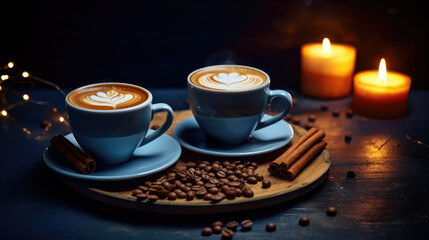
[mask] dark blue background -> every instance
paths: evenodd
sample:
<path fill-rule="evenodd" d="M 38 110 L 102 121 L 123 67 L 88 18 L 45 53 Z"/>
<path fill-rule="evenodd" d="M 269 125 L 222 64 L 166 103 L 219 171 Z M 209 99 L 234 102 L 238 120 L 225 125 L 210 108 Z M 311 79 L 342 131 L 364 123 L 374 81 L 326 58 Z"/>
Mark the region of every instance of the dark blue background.
<path fill-rule="evenodd" d="M 90 83 L 106 81 L 120 81 L 138 84 L 148 88 L 158 87 L 165 88 L 186 86 L 186 76 L 197 68 L 212 64 L 231 63 L 250 65 L 264 70 L 272 76 L 272 88 L 285 88 L 296 87 L 299 79 L 299 48 L 303 43 L 322 40 L 326 35 L 332 42 L 353 44 L 358 50 L 356 71 L 377 68 L 381 57 L 386 57 L 388 68 L 409 74 L 413 79 L 412 89 L 429 89 L 427 61 L 429 47 L 427 7 L 420 1 L 369 1 L 302 0 L 230 1 L 223 0 L 211 1 L 192 0 L 134 1 L 20 1 L 2 2 L 0 18 L 1 35 L 0 40 L 0 65 L 12 60 L 32 74 L 54 82 L 65 88 L 72 88 Z"/>

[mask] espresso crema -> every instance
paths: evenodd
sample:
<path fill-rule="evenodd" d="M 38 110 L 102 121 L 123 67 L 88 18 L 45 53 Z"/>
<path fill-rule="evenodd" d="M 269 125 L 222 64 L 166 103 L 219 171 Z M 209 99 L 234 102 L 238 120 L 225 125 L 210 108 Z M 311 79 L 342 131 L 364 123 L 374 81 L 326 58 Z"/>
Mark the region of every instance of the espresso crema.
<path fill-rule="evenodd" d="M 267 81 L 267 76 L 262 72 L 256 69 L 251 68 L 243 66 L 225 65 L 218 65 L 204 68 L 194 73 L 190 77 L 190 81 L 194 84 L 200 87 L 217 90 L 226 91 L 238 91 L 251 89 L 259 86 L 263 84 Z"/>
<path fill-rule="evenodd" d="M 131 107 L 136 106 L 144 102 L 148 99 L 149 95 L 147 92 L 140 88 L 129 85 L 124 84 L 108 83 L 104 83 L 100 84 L 97 84 L 80 88 L 73 91 L 68 95 L 68 101 L 72 104 L 78 107 L 89 109 L 98 110 L 109 110 L 122 109 Z"/>

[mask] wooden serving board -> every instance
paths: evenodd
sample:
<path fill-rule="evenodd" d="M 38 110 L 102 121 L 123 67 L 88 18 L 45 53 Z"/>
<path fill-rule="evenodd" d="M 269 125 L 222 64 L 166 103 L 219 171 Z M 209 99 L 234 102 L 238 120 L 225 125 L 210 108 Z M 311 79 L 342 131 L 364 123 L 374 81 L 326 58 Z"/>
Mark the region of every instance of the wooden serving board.
<path fill-rule="evenodd" d="M 187 214 L 231 212 L 258 208 L 272 205 L 287 201 L 303 195 L 316 187 L 323 182 L 326 177 L 331 163 L 329 159 L 329 154 L 327 148 L 304 168 L 302 172 L 296 177 L 294 181 L 290 181 L 271 175 L 268 171 L 269 164 L 286 150 L 291 145 L 290 144 L 278 150 L 264 155 L 242 158 L 229 158 L 208 156 L 192 152 L 183 148 L 182 154 L 175 166 L 182 167 L 189 161 L 208 160 L 208 161 L 217 160 L 221 161 L 226 160 L 233 161 L 237 160 L 250 161 L 255 161 L 259 164 L 256 173 L 261 173 L 264 177 L 272 182 L 272 186 L 265 189 L 261 187 L 261 181 L 254 185 L 246 184 L 254 191 L 254 197 L 250 198 L 239 197 L 232 200 L 226 199 L 217 203 L 196 199 L 189 201 L 185 199 L 178 199 L 174 201 L 165 199 L 154 202 L 149 202 L 148 200 L 138 201 L 131 194 L 132 190 L 149 179 L 153 180 L 163 173 L 143 178 L 114 182 L 96 182 L 79 180 L 63 176 L 60 176 L 63 181 L 73 189 L 91 198 L 121 207 L 152 212 Z M 167 134 L 172 135 L 174 127 L 182 120 L 193 115 L 187 110 L 185 111 L 175 111 L 174 121 L 172 127 L 168 130 Z M 292 124 L 294 130 L 293 143 L 307 131 L 301 127 Z M 154 118 L 152 125 L 159 125 L 164 121 L 165 115 L 157 114 Z"/>

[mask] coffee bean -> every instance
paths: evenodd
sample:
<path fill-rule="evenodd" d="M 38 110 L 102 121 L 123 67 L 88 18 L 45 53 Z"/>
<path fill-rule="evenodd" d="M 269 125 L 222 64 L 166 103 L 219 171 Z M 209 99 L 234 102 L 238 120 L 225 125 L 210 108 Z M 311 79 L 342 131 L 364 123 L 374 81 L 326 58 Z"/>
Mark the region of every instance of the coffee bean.
<path fill-rule="evenodd" d="M 168 192 L 167 199 L 170 200 L 176 200 L 177 198 L 177 194 L 174 192 L 170 192 L 169 194 Z"/>
<path fill-rule="evenodd" d="M 226 191 L 225 193 L 227 198 L 230 199 L 234 199 L 236 196 L 236 192 L 234 188 L 231 188 L 227 190 Z"/>
<path fill-rule="evenodd" d="M 244 179 L 247 179 L 249 176 L 247 173 L 243 172 L 241 177 Z"/>
<path fill-rule="evenodd" d="M 162 189 L 157 191 L 157 196 L 158 194 L 159 198 L 163 199 L 167 197 L 168 196 L 170 192 L 168 190 Z M 173 192 L 176 196 L 177 196 L 177 194 Z"/>
<path fill-rule="evenodd" d="M 217 202 L 221 201 L 225 198 L 223 194 L 219 193 L 215 194 L 212 194 L 211 199 L 213 202 Z"/>
<path fill-rule="evenodd" d="M 234 173 L 235 176 L 237 177 L 241 177 L 242 176 L 242 172 L 240 170 L 236 170 Z"/>
<path fill-rule="evenodd" d="M 269 188 L 271 186 L 271 182 L 269 180 L 265 180 L 263 181 L 262 182 L 262 188 Z"/>
<path fill-rule="evenodd" d="M 348 118 L 352 118 L 354 114 L 352 109 L 347 109 L 346 113 L 346 117 Z"/>
<path fill-rule="evenodd" d="M 217 176 L 221 178 L 224 178 L 228 175 L 223 171 L 218 171 L 216 174 Z"/>
<path fill-rule="evenodd" d="M 222 226 L 218 225 L 215 226 L 214 227 L 213 225 L 212 230 L 214 234 L 218 234 L 221 233 L 222 229 Z"/>
<path fill-rule="evenodd" d="M 204 236 L 210 236 L 213 232 L 212 228 L 208 227 L 207 227 L 203 229 L 201 234 Z"/>
<path fill-rule="evenodd" d="M 228 185 L 229 187 L 233 187 L 237 188 L 241 186 L 241 183 L 239 182 L 237 182 L 233 181 L 235 182 L 229 182 Z"/>
<path fill-rule="evenodd" d="M 187 186 L 181 190 L 184 192 L 188 192 L 191 191 L 191 188 Z"/>
<path fill-rule="evenodd" d="M 311 122 L 315 122 L 316 120 L 316 116 L 314 114 L 310 114 L 308 117 L 308 121 Z"/>
<path fill-rule="evenodd" d="M 204 188 L 202 189 L 197 192 L 196 193 L 196 197 L 199 199 L 205 198 L 203 197 L 207 194 L 207 190 Z"/>
<path fill-rule="evenodd" d="M 337 109 L 335 109 L 332 113 L 332 114 L 334 117 L 338 117 L 340 115 L 340 111 Z"/>
<path fill-rule="evenodd" d="M 146 193 L 147 191 L 148 193 L 148 187 L 143 185 L 141 185 L 137 187 L 142 190 L 142 191 Z"/>
<path fill-rule="evenodd" d="M 136 195 L 141 194 L 144 192 L 140 189 L 134 189 L 132 193 L 132 196 L 138 196 Z"/>
<path fill-rule="evenodd" d="M 174 189 L 173 192 L 176 192 L 174 193 L 178 194 L 182 192 L 184 192 L 180 189 Z"/>
<path fill-rule="evenodd" d="M 258 167 L 258 164 L 255 162 L 251 162 L 250 165 L 255 169 L 259 168 Z"/>
<path fill-rule="evenodd" d="M 238 197 L 242 196 L 242 190 L 238 188 L 235 188 L 236 193 L 236 197 Z"/>
<path fill-rule="evenodd" d="M 154 202 L 158 200 L 159 198 L 157 195 L 153 194 L 149 194 L 147 198 L 149 201 Z"/>
<path fill-rule="evenodd" d="M 265 230 L 268 232 L 272 232 L 276 230 L 276 224 L 272 222 L 271 222 L 267 224 Z"/>
<path fill-rule="evenodd" d="M 186 168 L 194 168 L 198 165 L 194 162 L 187 162 L 186 164 Z"/>
<path fill-rule="evenodd" d="M 355 178 L 356 176 L 356 174 L 352 171 L 348 171 L 346 177 L 349 178 Z"/>
<path fill-rule="evenodd" d="M 310 219 L 309 218 L 304 216 L 305 217 L 301 217 L 299 220 L 299 225 L 304 226 L 308 226 L 310 222 Z"/>
<path fill-rule="evenodd" d="M 253 191 L 249 188 L 247 188 L 241 191 L 244 193 L 242 193 L 244 197 L 249 198 L 253 197 L 254 195 Z"/>
<path fill-rule="evenodd" d="M 306 129 L 309 130 L 314 127 L 316 126 L 312 123 L 307 123 L 305 126 Z"/>
<path fill-rule="evenodd" d="M 190 191 L 186 193 L 186 199 L 188 200 L 192 200 L 196 197 L 196 193 L 194 191 Z"/>
<path fill-rule="evenodd" d="M 301 120 L 300 117 L 296 116 L 295 116 L 291 118 L 291 123 L 297 125 L 299 125 Z"/>
<path fill-rule="evenodd" d="M 226 226 L 227 228 L 232 230 L 235 231 L 239 224 L 237 221 L 231 221 L 227 223 Z"/>
<path fill-rule="evenodd" d="M 241 226 L 245 229 L 249 229 L 253 226 L 253 222 L 250 220 L 249 219 L 241 221 Z"/>
<path fill-rule="evenodd" d="M 255 178 L 257 177 L 248 177 L 246 182 L 250 184 L 255 184 L 259 181 Z"/>
<path fill-rule="evenodd" d="M 208 188 L 208 192 L 213 194 L 217 194 L 219 191 L 220 190 L 216 187 L 213 187 L 209 189 Z"/>
<path fill-rule="evenodd" d="M 169 182 L 166 181 L 162 183 L 162 186 L 166 189 L 170 189 L 171 185 Z"/>
<path fill-rule="evenodd" d="M 321 109 L 322 111 L 326 111 L 330 108 L 329 107 L 328 103 L 322 103 L 321 105 Z"/>
<path fill-rule="evenodd" d="M 260 181 L 264 180 L 264 176 L 263 175 L 259 173 L 255 173 L 255 176 L 254 177 L 259 181 Z"/>
<path fill-rule="evenodd" d="M 212 198 L 213 194 L 209 193 L 207 193 L 205 194 L 203 199 L 206 200 L 212 200 Z"/>
<path fill-rule="evenodd" d="M 345 140 L 346 142 L 350 142 L 352 139 L 352 135 L 350 134 L 346 134 L 345 136 Z"/>
<path fill-rule="evenodd" d="M 187 193 L 183 192 L 179 192 L 181 193 L 177 193 L 177 197 L 180 199 L 183 199 L 187 197 Z M 191 192 L 190 190 L 189 192 Z"/>
<path fill-rule="evenodd" d="M 233 238 L 231 237 L 235 234 L 234 233 L 232 230 L 228 229 L 223 229 L 221 232 L 223 238 L 228 239 Z"/>
<path fill-rule="evenodd" d="M 139 201 L 147 199 L 148 195 L 149 194 L 144 193 L 140 193 L 136 195 L 138 201 L 139 199 Z"/>
<path fill-rule="evenodd" d="M 208 189 L 216 187 L 216 184 L 210 183 L 206 183 L 204 186 Z"/>
<path fill-rule="evenodd" d="M 335 216 L 337 213 L 337 209 L 334 207 L 329 207 L 328 209 L 327 207 L 326 214 L 329 216 Z"/>

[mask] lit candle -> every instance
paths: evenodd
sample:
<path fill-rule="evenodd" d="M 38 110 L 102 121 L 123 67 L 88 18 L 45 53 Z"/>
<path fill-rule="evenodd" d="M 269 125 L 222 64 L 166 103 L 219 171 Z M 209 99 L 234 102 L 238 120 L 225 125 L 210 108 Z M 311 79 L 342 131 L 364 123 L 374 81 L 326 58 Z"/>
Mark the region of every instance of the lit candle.
<path fill-rule="evenodd" d="M 351 90 L 353 72 L 355 67 L 356 49 L 355 47 L 349 45 L 339 44 L 331 44 L 327 38 L 325 38 L 322 43 L 312 43 L 304 44 L 301 48 L 301 89 L 302 93 L 310 97 L 326 99 L 340 98 L 349 95 Z"/>
<path fill-rule="evenodd" d="M 353 108 L 356 113 L 365 116 L 377 118 L 390 118 L 402 116 L 407 113 L 407 100 L 411 84 L 411 78 L 407 75 L 397 72 L 391 71 L 387 71 L 385 59 L 381 59 L 378 72 L 374 70 L 363 71 L 356 74 L 354 78 L 354 91 Z"/>

